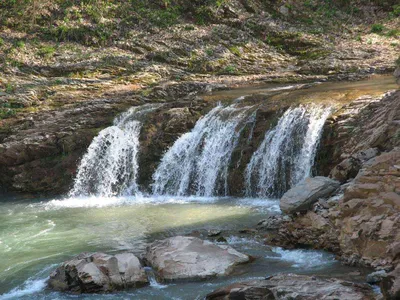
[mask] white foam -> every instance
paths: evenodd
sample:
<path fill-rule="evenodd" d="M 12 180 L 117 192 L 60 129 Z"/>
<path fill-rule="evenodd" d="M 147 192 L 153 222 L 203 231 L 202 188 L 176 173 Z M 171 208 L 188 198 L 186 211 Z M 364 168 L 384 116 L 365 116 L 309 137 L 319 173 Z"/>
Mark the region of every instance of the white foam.
<path fill-rule="evenodd" d="M 226 238 L 228 244 L 233 245 L 256 245 L 261 243 L 254 239 L 252 239 L 241 237 L 234 236 L 230 236 Z"/>
<path fill-rule="evenodd" d="M 104 197 L 102 196 L 76 197 L 67 198 L 59 200 L 52 200 L 40 205 L 44 205 L 45 209 L 68 208 L 87 208 L 91 207 L 98 208 L 112 206 L 133 205 L 154 204 L 152 205 L 163 204 L 176 204 L 199 203 L 214 203 L 224 198 L 208 197 L 201 197 L 191 196 L 187 197 L 167 196 L 145 196 L 139 195 L 137 196 Z"/>
<path fill-rule="evenodd" d="M 241 206 L 249 206 L 258 208 L 258 210 L 265 211 L 265 210 L 270 212 L 281 213 L 280 207 L 279 204 L 279 199 L 251 198 L 240 198 L 238 199 L 237 200 L 237 204 Z"/>
<path fill-rule="evenodd" d="M 278 256 L 267 256 L 267 258 L 274 259 L 286 261 L 292 263 L 292 266 L 298 268 L 314 268 L 334 263 L 335 259 L 334 255 L 323 252 L 322 251 L 298 249 L 296 250 L 287 250 L 277 247 L 272 249 L 274 253 L 278 254 Z"/>
<path fill-rule="evenodd" d="M 29 295 L 42 291 L 46 286 L 46 284 L 47 278 L 43 279 L 39 279 L 33 280 L 34 279 L 29 279 L 22 284 L 21 286 L 11 290 L 10 292 L 2 295 L 0 295 L 0 300 L 11 299 L 16 299 L 25 296 Z"/>

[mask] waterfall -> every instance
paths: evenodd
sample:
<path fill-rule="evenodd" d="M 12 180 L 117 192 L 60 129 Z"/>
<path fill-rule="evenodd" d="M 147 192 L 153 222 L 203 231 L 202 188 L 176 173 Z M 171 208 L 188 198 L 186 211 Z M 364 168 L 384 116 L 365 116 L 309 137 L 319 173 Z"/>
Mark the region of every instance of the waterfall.
<path fill-rule="evenodd" d="M 228 174 L 228 170 L 232 153 L 236 146 L 241 133 L 247 122 L 242 122 L 249 117 L 249 111 L 250 107 L 237 107 L 236 104 L 224 108 L 222 105 L 218 105 L 205 116 L 197 122 L 193 130 L 181 136 L 166 153 L 153 176 L 154 181 L 153 188 L 153 193 L 157 195 L 176 195 L 180 196 L 192 194 L 198 196 L 228 195 L 228 186 L 227 182 Z"/>
<path fill-rule="evenodd" d="M 80 163 L 73 187 L 69 194 L 71 196 L 86 196 L 93 195 L 106 197 L 123 194 L 131 195 L 139 192 L 136 181 L 138 170 L 137 156 L 139 149 L 139 138 L 141 127 L 140 117 L 160 106 L 154 105 L 144 105 L 139 107 L 134 107 L 122 114 L 114 120 L 113 125 L 103 130 L 94 138 L 87 151 Z"/>
<path fill-rule="evenodd" d="M 322 129 L 325 121 L 331 113 L 331 109 L 320 105 L 301 105 L 297 107 L 288 109 L 279 120 L 276 126 L 272 129 L 266 132 L 264 139 L 259 147 L 254 153 L 245 171 L 246 191 L 246 196 L 271 197 L 279 197 L 291 187 L 310 175 Z"/>

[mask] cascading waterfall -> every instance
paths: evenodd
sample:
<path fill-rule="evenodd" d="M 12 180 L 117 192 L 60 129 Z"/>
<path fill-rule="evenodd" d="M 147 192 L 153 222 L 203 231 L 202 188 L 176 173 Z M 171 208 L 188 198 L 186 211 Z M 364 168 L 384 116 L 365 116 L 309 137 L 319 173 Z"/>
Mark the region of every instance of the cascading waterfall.
<path fill-rule="evenodd" d="M 259 147 L 254 153 L 246 169 L 245 175 L 247 196 L 270 197 L 279 197 L 291 187 L 310 175 L 323 125 L 331 112 L 331 108 L 320 105 L 301 105 L 297 107 L 288 109 L 279 120 L 276 126 L 272 129 L 266 132 L 264 140 Z"/>
<path fill-rule="evenodd" d="M 228 191 L 227 181 L 229 164 L 231 159 L 232 152 L 236 146 L 241 133 L 247 122 L 243 122 L 249 115 L 250 107 L 237 107 L 235 104 L 225 108 L 220 104 L 212 110 L 205 116 L 197 122 L 193 130 L 181 136 L 166 153 L 153 176 L 154 181 L 153 188 L 153 193 L 157 195 L 176 195 L 180 196 L 192 194 L 198 196 L 204 196 L 227 195 Z"/>
<path fill-rule="evenodd" d="M 138 107 L 133 107 L 114 120 L 113 125 L 101 131 L 93 140 L 86 153 L 83 157 L 79 166 L 73 189 L 69 193 L 70 196 L 86 196 L 93 195 L 106 197 L 123 194 L 130 195 L 138 193 L 139 191 L 136 181 L 138 169 L 137 157 L 139 149 L 139 138 L 141 127 L 140 117 L 157 108 L 160 105 L 145 105 Z"/>

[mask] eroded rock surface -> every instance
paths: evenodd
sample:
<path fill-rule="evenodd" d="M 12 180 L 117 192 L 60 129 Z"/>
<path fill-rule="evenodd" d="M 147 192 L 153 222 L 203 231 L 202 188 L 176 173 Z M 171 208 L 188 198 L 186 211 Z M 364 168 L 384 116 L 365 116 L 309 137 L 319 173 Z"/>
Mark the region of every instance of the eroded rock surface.
<path fill-rule="evenodd" d="M 322 176 L 311 178 L 307 178 L 285 193 L 280 200 L 280 207 L 283 212 L 288 214 L 297 212 L 309 209 L 318 199 L 322 198 L 326 198 L 330 196 L 333 192 L 339 188 L 339 182 L 333 180 Z"/>
<path fill-rule="evenodd" d="M 109 255 L 102 253 L 83 253 L 70 260 L 65 262 L 52 273 L 48 282 L 48 286 L 53 290 L 76 293 L 99 293 L 110 292 L 126 288 L 140 287 L 149 283 L 145 272 L 138 258 L 131 253 L 123 253 L 114 255 Z"/>
<path fill-rule="evenodd" d="M 339 299 L 366 300 L 375 298 L 372 288 L 364 284 L 358 284 L 335 279 L 318 279 L 314 277 L 304 275 L 286 274 L 282 274 L 263 280 L 259 280 L 234 284 L 217 290 L 205 296 L 207 300 L 232 300 L 240 299 L 253 300 L 264 299 L 268 300 L 281 299 Z"/>
<path fill-rule="evenodd" d="M 343 199 L 339 204 L 339 214 L 337 218 L 336 225 L 339 231 L 339 240 L 343 254 L 349 262 L 361 262 L 368 265 L 377 266 L 391 265 L 400 258 L 400 148 L 396 148 L 388 153 L 384 153 L 366 163 L 353 182 L 345 191 Z"/>
<path fill-rule="evenodd" d="M 204 279 L 217 276 L 227 275 L 231 273 L 237 265 L 249 262 L 250 260 L 249 256 L 241 253 L 226 245 L 218 245 L 193 237 L 189 237 L 177 236 L 154 242 L 147 249 L 145 256 L 147 263 L 151 265 L 158 275 L 159 279 L 164 281 L 194 279 Z"/>

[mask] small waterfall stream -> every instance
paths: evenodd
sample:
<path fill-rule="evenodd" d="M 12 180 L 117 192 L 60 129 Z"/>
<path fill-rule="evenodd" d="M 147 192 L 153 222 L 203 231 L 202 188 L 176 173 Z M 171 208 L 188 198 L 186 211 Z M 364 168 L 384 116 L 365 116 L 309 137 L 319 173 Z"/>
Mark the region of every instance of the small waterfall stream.
<path fill-rule="evenodd" d="M 193 130 L 181 136 L 167 152 L 162 159 L 153 177 L 154 181 L 153 189 L 153 193 L 157 195 L 176 195 L 180 196 L 187 195 L 205 196 L 228 195 L 228 186 L 227 181 L 229 164 L 231 160 L 232 153 L 236 146 L 241 133 L 247 122 L 243 122 L 249 117 L 251 107 L 237 107 L 235 104 L 224 108 L 222 105 L 218 105 L 205 116 L 197 122 Z"/>
<path fill-rule="evenodd" d="M 136 181 L 139 167 L 137 162 L 137 158 L 139 149 L 139 137 L 141 126 L 140 117 L 157 108 L 159 105 L 145 105 L 138 107 L 133 107 L 115 119 L 112 126 L 106 128 L 99 133 L 93 140 L 86 153 L 83 157 L 79 166 L 77 175 L 75 179 L 74 185 L 69 195 L 73 197 L 94 195 L 107 197 L 116 195 L 127 194 L 129 195 L 138 193 L 139 191 Z"/>
<path fill-rule="evenodd" d="M 225 196 L 229 195 L 228 177 L 232 154 L 238 145 L 244 128 L 249 127 L 243 141 L 248 144 L 252 140 L 256 119 L 257 108 L 250 106 L 240 106 L 236 103 L 226 107 L 220 104 L 199 120 L 191 131 L 182 135 L 163 156 L 153 176 L 152 191 L 154 195 L 193 196 L 208 197 L 221 195 Z M 301 105 L 287 109 L 275 127 L 267 131 L 261 144 L 253 154 L 243 174 L 246 196 L 278 198 L 291 187 L 310 175 L 323 125 L 332 110 L 322 105 Z M 69 196 L 88 196 L 92 195 L 106 197 L 122 195 L 135 195 L 140 192 L 136 181 L 139 168 L 137 161 L 141 123 L 140 118 L 159 106 L 145 105 L 130 109 L 115 120 L 113 125 L 103 130 L 95 137 L 81 161 L 73 188 Z M 243 148 L 235 165 L 238 169 L 243 157 Z"/>
<path fill-rule="evenodd" d="M 288 109 L 279 120 L 276 126 L 272 129 L 266 132 L 263 142 L 255 152 L 246 168 L 245 176 L 246 184 L 246 195 L 250 197 L 254 196 L 261 197 L 279 197 L 289 189 L 303 179 L 311 175 L 311 169 L 313 165 L 318 144 L 324 123 L 331 113 L 331 109 L 320 105 L 300 105 L 300 106 Z"/>

